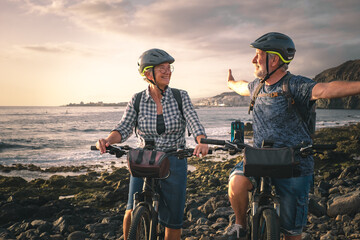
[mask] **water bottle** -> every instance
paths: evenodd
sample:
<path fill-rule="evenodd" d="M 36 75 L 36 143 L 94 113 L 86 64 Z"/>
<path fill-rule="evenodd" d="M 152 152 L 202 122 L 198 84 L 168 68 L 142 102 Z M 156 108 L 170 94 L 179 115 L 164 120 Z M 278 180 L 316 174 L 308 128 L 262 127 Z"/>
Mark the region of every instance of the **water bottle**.
<path fill-rule="evenodd" d="M 232 141 L 237 140 L 241 142 L 242 143 L 244 143 L 244 123 L 239 120 L 235 120 L 235 121 L 231 123 L 231 142 L 234 142 Z"/>

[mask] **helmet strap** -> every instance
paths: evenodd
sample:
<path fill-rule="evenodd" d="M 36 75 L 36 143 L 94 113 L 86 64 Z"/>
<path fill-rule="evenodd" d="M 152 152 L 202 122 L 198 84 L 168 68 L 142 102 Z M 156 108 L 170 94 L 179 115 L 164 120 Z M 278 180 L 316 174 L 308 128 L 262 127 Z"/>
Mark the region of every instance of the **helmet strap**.
<path fill-rule="evenodd" d="M 156 86 L 160 91 L 160 92 L 163 97 L 165 95 L 165 91 L 167 87 L 167 85 L 164 90 L 160 88 L 156 82 L 155 74 L 154 67 L 155 69 L 155 65 L 152 69 L 153 77 L 154 81 L 149 81 Z"/>
<path fill-rule="evenodd" d="M 269 56 L 267 52 L 266 54 L 266 70 L 267 74 L 266 74 L 265 78 L 260 81 L 262 83 L 269 79 L 272 74 L 274 73 L 286 63 L 284 63 L 280 64 L 275 70 L 270 73 L 269 72 L 269 65 L 268 61 L 269 59 L 268 55 Z"/>

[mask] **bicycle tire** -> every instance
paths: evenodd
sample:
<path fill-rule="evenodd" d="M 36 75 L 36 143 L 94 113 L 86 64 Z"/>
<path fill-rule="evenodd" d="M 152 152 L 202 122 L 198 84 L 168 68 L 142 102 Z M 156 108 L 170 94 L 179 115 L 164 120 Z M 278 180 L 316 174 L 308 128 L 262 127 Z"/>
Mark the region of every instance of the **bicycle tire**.
<path fill-rule="evenodd" d="M 258 232 L 258 239 L 265 240 L 279 240 L 280 238 L 280 226 L 279 219 L 274 209 L 265 209 L 262 213 L 262 215 L 259 223 Z"/>
<path fill-rule="evenodd" d="M 158 238 L 158 218 L 157 214 L 154 214 L 155 211 L 153 209 L 153 213 L 151 217 L 150 230 L 150 238 L 148 239 L 153 240 L 160 240 L 162 239 Z"/>
<path fill-rule="evenodd" d="M 147 207 L 143 206 L 139 206 L 135 208 L 131 222 L 129 233 L 128 240 L 149 240 L 150 232 L 150 224 L 151 216 L 150 212 Z"/>

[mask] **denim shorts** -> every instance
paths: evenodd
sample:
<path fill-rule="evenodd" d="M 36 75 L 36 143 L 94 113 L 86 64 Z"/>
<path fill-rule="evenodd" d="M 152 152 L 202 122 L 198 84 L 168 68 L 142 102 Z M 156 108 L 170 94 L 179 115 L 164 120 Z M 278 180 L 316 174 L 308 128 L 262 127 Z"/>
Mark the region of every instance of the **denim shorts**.
<path fill-rule="evenodd" d="M 162 179 L 160 181 L 158 192 L 160 196 L 159 207 L 159 222 L 166 227 L 174 229 L 178 229 L 182 228 L 185 204 L 186 193 L 187 175 L 187 159 L 179 159 L 173 156 L 169 156 L 170 164 L 170 175 L 168 178 Z M 127 206 L 125 210 L 129 210 L 133 208 L 133 197 L 134 193 L 142 191 L 143 183 L 143 179 L 130 176 L 129 193 Z"/>
<path fill-rule="evenodd" d="M 309 192 L 312 186 L 313 182 L 313 175 L 309 175 L 305 176 L 290 178 L 271 178 L 272 183 L 275 187 L 276 192 L 280 197 L 280 217 L 281 229 L 284 234 L 288 236 L 294 236 L 301 235 L 303 229 L 306 225 L 307 221 L 308 206 Z M 233 168 L 230 174 L 229 179 L 235 175 L 244 175 L 243 168 L 243 162 L 241 161 Z M 257 182 L 255 178 L 250 177 L 249 179 L 254 186 L 253 190 L 257 186 Z"/>

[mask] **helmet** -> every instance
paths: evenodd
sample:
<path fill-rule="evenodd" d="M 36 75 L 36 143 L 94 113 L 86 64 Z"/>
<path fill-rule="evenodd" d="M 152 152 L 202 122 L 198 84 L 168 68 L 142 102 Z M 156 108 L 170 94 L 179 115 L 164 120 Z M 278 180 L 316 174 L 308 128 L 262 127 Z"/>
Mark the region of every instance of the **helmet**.
<path fill-rule="evenodd" d="M 139 73 L 143 76 L 144 75 L 144 71 L 149 68 L 154 67 L 157 65 L 167 62 L 171 64 L 176 60 L 166 52 L 163 50 L 154 48 L 146 51 L 139 57 L 138 64 L 138 69 Z"/>
<path fill-rule="evenodd" d="M 259 49 L 268 53 L 272 53 L 278 55 L 284 63 L 290 63 L 293 59 L 296 51 L 295 46 L 291 38 L 284 34 L 276 32 L 271 32 L 264 35 L 257 39 L 252 43 L 249 45 L 254 48 Z"/>

